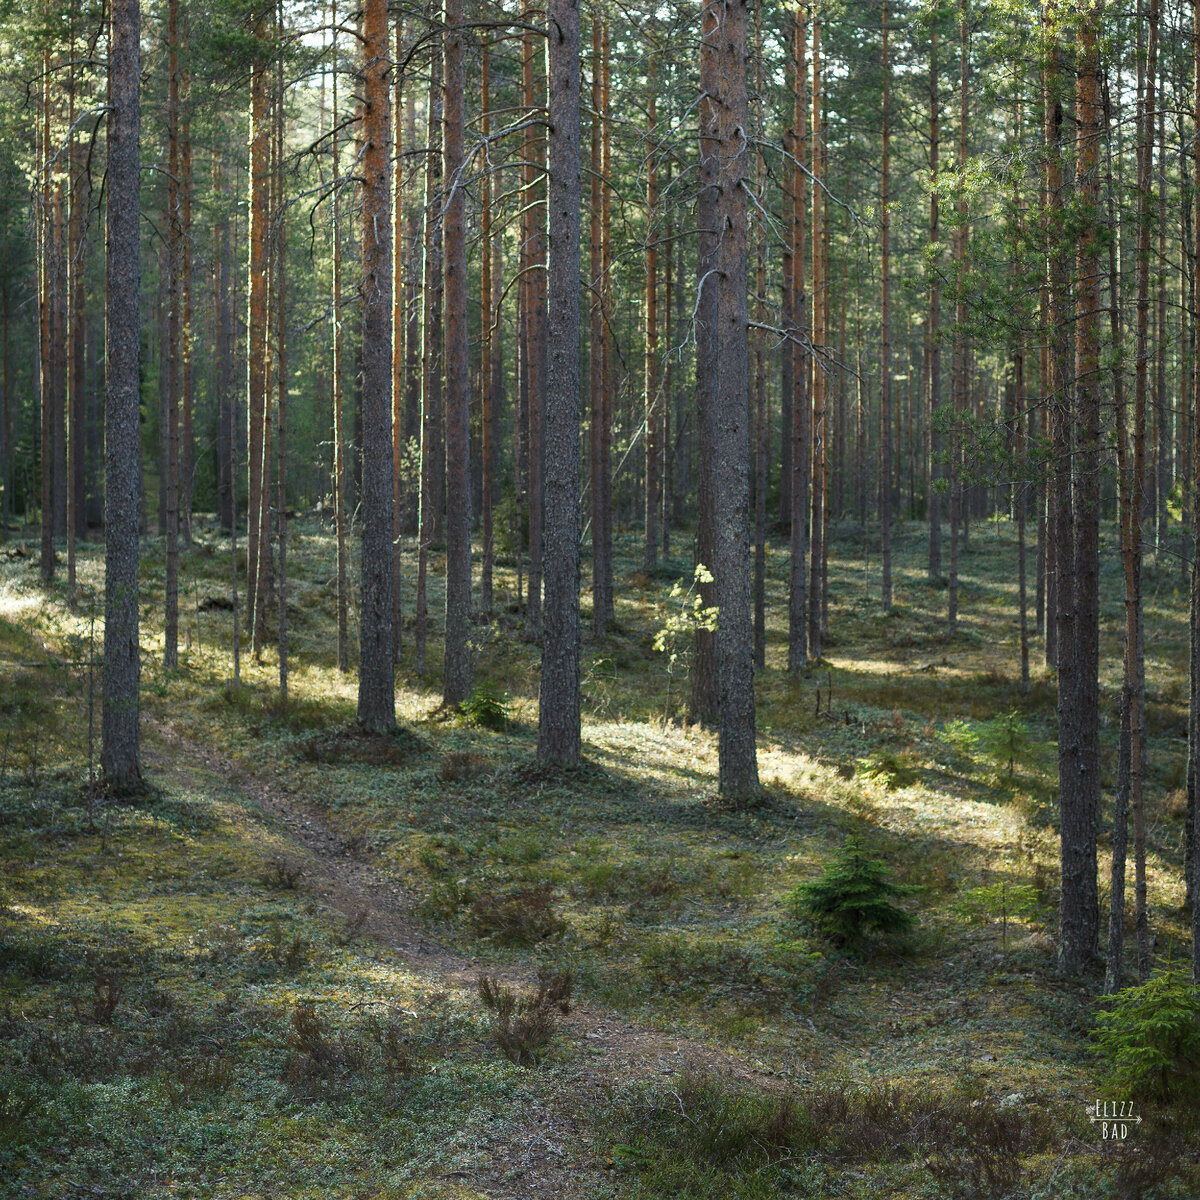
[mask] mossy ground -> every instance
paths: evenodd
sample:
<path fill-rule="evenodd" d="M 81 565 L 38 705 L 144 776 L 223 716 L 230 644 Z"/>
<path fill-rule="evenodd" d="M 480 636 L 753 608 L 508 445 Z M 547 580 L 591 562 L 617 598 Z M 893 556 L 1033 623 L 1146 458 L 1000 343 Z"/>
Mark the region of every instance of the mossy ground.
<path fill-rule="evenodd" d="M 832 542 L 826 658 L 799 681 L 786 676 L 785 546 L 769 551 L 767 666 L 758 679 L 762 804 L 728 811 L 715 796 L 716 737 L 684 720 L 685 672 L 652 649 L 689 562 L 677 554 L 653 580 L 635 573 L 635 541 L 618 545 L 617 630 L 601 645 L 585 640 L 585 767 L 569 774 L 535 768 L 537 654 L 510 610 L 516 574 L 498 571 L 498 618 L 477 628 L 479 676 L 508 698 L 508 725 L 491 731 L 439 712 L 435 640 L 426 677 L 398 668 L 399 735 L 381 742 L 352 732 L 356 679 L 336 671 L 333 542 L 316 522 L 293 523 L 289 552 L 290 702 L 276 702 L 274 654 L 243 655 L 243 686 L 231 689 L 228 542 L 203 523 L 181 569 L 181 669 L 161 670 L 161 547 L 148 541 L 143 558 L 144 739 L 150 793 L 133 805 L 111 806 L 89 788 L 89 678 L 98 750 L 99 707 L 90 597 L 102 591 L 99 558 L 83 551 L 78 608 L 38 586 L 35 558 L 0 560 L 0 820 L 4 857 L 0 992 L 0 1194 L 265 1197 L 1081 1195 L 1197 1195 L 1200 1183 L 1175 1111 L 1151 1109 L 1124 1148 L 1100 1144 L 1085 1111 L 1103 1086 L 1089 1043 L 1097 986 L 1064 982 L 1053 969 L 1056 886 L 1054 687 L 1034 637 L 1031 690 L 1019 687 L 1014 534 L 1007 524 L 976 526 L 965 557 L 959 633 L 946 635 L 944 591 L 925 582 L 923 529 L 898 530 L 895 606 L 878 606 L 877 554 L 850 525 Z M 1177 564 L 1147 564 L 1150 891 L 1159 960 L 1186 955 L 1182 870 L 1187 640 Z M 851 832 L 889 863 L 919 924 L 908 940 L 844 953 L 790 914 L 788 893 L 817 874 Z M 565 1021 L 532 1069 L 503 1057 L 470 981 L 479 969 L 529 981 L 537 969 L 572 970 L 586 1016 Z M 444 953 L 422 955 L 338 905 L 325 883 L 342 857 L 366 864 L 375 896 Z M 1104 777 L 1111 798 L 1120 664 L 1120 565 L 1109 541 L 1102 570 Z M 327 841 L 300 841 L 252 783 L 259 781 Z M 302 1004 L 324 1022 L 316 1046 L 296 1032 Z M 1015 1168 L 996 1174 L 986 1147 L 997 1143 Z M 1017 710 L 1017 736 L 1004 742 L 999 716 Z"/>

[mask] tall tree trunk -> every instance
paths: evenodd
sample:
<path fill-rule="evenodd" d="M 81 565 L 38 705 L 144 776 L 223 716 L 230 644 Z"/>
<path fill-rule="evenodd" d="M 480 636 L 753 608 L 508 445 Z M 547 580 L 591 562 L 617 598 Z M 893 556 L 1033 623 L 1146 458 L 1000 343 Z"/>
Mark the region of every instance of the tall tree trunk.
<path fill-rule="evenodd" d="M 1193 981 L 1200 985 L 1200 904 L 1197 900 L 1197 891 L 1200 886 L 1200 815 L 1197 810 L 1197 794 L 1200 789 L 1200 414 L 1192 413 L 1191 473 L 1192 565 L 1190 587 L 1190 680 L 1189 697 L 1186 854 L 1190 868 L 1188 875 L 1191 921 Z M 1200 0 L 1193 0 L 1193 177 L 1196 187 L 1193 200 L 1192 322 L 1200 311 Z M 1200 400 L 1200 347 L 1198 343 L 1192 362 L 1194 398 Z"/>
<path fill-rule="evenodd" d="M 481 231 L 480 288 L 481 316 L 480 347 L 481 360 L 479 378 L 481 401 L 481 612 L 490 617 L 493 605 L 494 530 L 493 521 L 493 500 L 495 469 L 495 455 L 491 356 L 493 348 L 492 324 L 499 321 L 499 313 L 493 311 L 492 292 L 493 239 L 491 220 L 493 170 L 489 147 L 482 168 L 480 212 Z M 490 58 L 488 41 L 484 40 L 481 47 L 481 98 L 480 131 L 486 145 L 490 136 Z"/>
<path fill-rule="evenodd" d="M 606 334 L 603 299 L 605 284 L 602 263 L 602 170 L 603 107 L 602 20 L 599 2 L 592 0 L 592 109 L 590 135 L 589 356 L 589 457 L 591 509 L 593 636 L 598 640 L 606 636 L 608 621 L 606 550 L 606 491 L 604 479 L 604 439 L 607 408 L 603 374 Z"/>
<path fill-rule="evenodd" d="M 883 607 L 888 610 L 892 603 L 891 523 L 892 505 L 891 368 L 889 166 L 890 144 L 890 77 L 888 7 L 887 0 L 882 1 L 882 149 L 881 172 L 881 403 L 880 422 L 881 444 L 880 483 L 881 569 L 882 573 L 881 596 Z"/>
<path fill-rule="evenodd" d="M 410 268 L 405 249 L 404 181 L 405 177 L 404 146 L 401 118 L 404 107 L 404 72 L 397 68 L 394 73 L 392 110 L 394 125 L 392 220 L 393 281 L 391 414 L 393 458 L 392 469 L 393 660 L 400 663 L 402 644 L 402 572 L 401 537 L 403 530 L 404 490 L 402 478 L 404 443 L 404 415 L 407 314 L 405 306 L 406 278 Z M 403 62 L 403 17 L 397 15 L 394 26 L 394 63 Z"/>
<path fill-rule="evenodd" d="M 35 212 L 37 248 L 39 324 L 38 361 L 40 416 L 39 462 L 40 470 L 40 571 L 43 584 L 48 585 L 53 579 L 55 568 L 53 513 L 53 429 L 53 372 L 51 356 L 53 311 L 53 295 L 52 188 L 50 174 L 51 142 L 51 53 L 47 42 L 42 59 L 41 120 L 38 135 L 37 171 L 40 179 Z"/>
<path fill-rule="evenodd" d="M 266 65 L 259 57 L 251 67 L 251 81 L 249 248 L 248 378 L 249 464 L 247 582 L 247 615 L 256 656 L 261 652 L 264 634 L 262 620 L 265 613 L 266 568 L 264 561 L 271 552 L 265 535 L 268 527 L 264 514 L 268 481 L 265 473 L 267 449 L 267 367 L 268 347 L 267 282 L 270 162 L 269 102 Z M 261 47 L 267 36 L 261 22 L 255 32 Z"/>
<path fill-rule="evenodd" d="M 612 440 L 615 346 L 611 328 L 613 267 L 612 254 L 611 180 L 613 176 L 610 69 L 611 60 L 609 23 L 605 17 L 602 27 L 601 52 L 601 150 L 603 183 L 601 191 L 601 271 L 603 279 L 601 299 L 604 317 L 602 384 L 604 407 L 601 434 L 601 482 L 603 490 L 602 512 L 604 524 L 602 543 L 604 547 L 604 599 L 606 628 L 615 620 L 612 538 L 613 533 Z"/>
<path fill-rule="evenodd" d="M 289 379 L 287 352 L 286 227 L 287 208 L 284 191 L 285 115 L 285 83 L 283 57 L 277 59 L 276 91 L 274 106 L 274 165 L 275 225 L 274 244 L 275 338 L 277 359 L 276 440 L 276 529 L 278 542 L 277 615 L 277 643 L 279 690 L 281 700 L 286 704 L 288 697 L 289 648 L 287 611 L 288 591 L 287 558 L 287 475 L 286 471 L 287 421 Z M 284 0 L 277 0 L 276 20 L 278 33 L 282 37 L 284 26 Z M 190 429 L 190 413 L 185 418 L 185 430 Z"/>
<path fill-rule="evenodd" d="M 1145 853 L 1145 820 L 1143 786 L 1143 750 L 1145 739 L 1145 697 L 1142 568 L 1144 518 L 1155 519 L 1155 513 L 1146 513 L 1147 454 L 1146 435 L 1150 361 L 1149 323 L 1150 295 L 1150 243 L 1155 185 L 1153 171 L 1159 19 L 1159 0 L 1149 0 L 1144 36 L 1142 29 L 1143 8 L 1138 4 L 1138 31 L 1140 77 L 1137 146 L 1136 312 L 1133 453 L 1128 484 L 1127 547 L 1125 554 L 1126 610 L 1126 669 L 1125 692 L 1129 764 L 1129 805 L 1133 820 L 1135 868 L 1134 914 L 1137 949 L 1137 975 L 1140 983 L 1148 977 L 1150 964 Z M 1160 293 L 1158 336 L 1162 338 L 1163 297 Z M 1157 413 L 1162 398 L 1157 388 L 1154 400 Z"/>
<path fill-rule="evenodd" d="M 549 349 L 545 412 L 545 599 L 539 707 L 538 758 L 543 762 L 572 768 L 580 762 L 579 561 L 580 508 L 579 461 L 580 381 L 579 376 L 580 306 L 579 285 L 580 225 L 580 109 L 581 89 L 579 0 L 548 0 L 549 59 Z"/>
<path fill-rule="evenodd" d="M 165 590 L 164 665 L 168 670 L 178 667 L 179 477 L 179 427 L 180 361 L 182 331 L 181 247 L 179 124 L 180 108 L 178 0 L 168 0 L 167 23 L 167 63 L 168 67 L 167 122 L 168 153 L 167 202 L 167 344 L 163 351 L 167 357 L 166 438 L 167 460 L 159 466 L 165 477 L 162 481 L 166 494 L 165 523 Z"/>
<path fill-rule="evenodd" d="M 195 480 L 193 345 L 192 322 L 192 278 L 193 248 L 192 213 L 193 201 L 190 75 L 186 66 L 188 35 L 188 14 L 185 8 L 180 17 L 180 45 L 184 52 L 184 60 L 180 68 L 180 126 L 179 149 L 180 191 L 180 293 L 181 315 L 180 344 L 180 386 L 181 426 L 178 458 L 180 499 L 179 504 L 180 531 L 186 544 L 190 544 L 192 536 L 192 509 Z"/>
<path fill-rule="evenodd" d="M 808 111 L 807 96 L 807 4 L 798 5 L 794 18 L 792 83 L 793 97 L 794 160 L 790 164 L 792 195 L 791 229 L 786 234 L 791 246 L 792 315 L 796 330 L 796 344 L 792 357 L 792 417 L 788 431 L 790 446 L 784 469 L 790 468 L 788 525 L 790 529 L 788 672 L 798 677 L 808 662 L 807 593 L 806 561 L 811 453 L 810 436 L 811 413 L 808 388 L 810 355 L 806 344 L 809 338 L 808 299 L 805 288 L 805 244 L 808 218 L 806 204 L 807 180 L 801 165 L 806 151 Z"/>
<path fill-rule="evenodd" d="M 86 418 L 86 349 L 85 224 L 90 196 L 83 146 L 71 135 L 67 155 L 69 175 L 68 270 L 68 453 L 67 476 L 68 498 L 68 569 L 69 603 L 73 608 L 76 602 L 76 538 L 86 537 L 86 470 L 85 466 Z M 69 71 L 69 123 L 74 128 L 76 101 L 76 69 L 73 61 Z M 72 5 L 71 28 L 74 35 L 77 8 Z"/>
<path fill-rule="evenodd" d="M 968 17 L 967 0 L 960 0 L 960 48 L 958 178 L 956 186 L 957 225 L 954 238 L 955 282 L 955 320 L 953 352 L 952 405 L 950 444 L 950 559 L 948 589 L 948 625 L 951 635 L 956 632 L 958 619 L 960 534 L 965 542 L 966 518 L 960 457 L 960 425 L 966 414 L 969 396 L 969 363 L 965 325 L 968 311 L 966 296 L 967 250 L 967 208 L 965 176 L 968 147 Z"/>
<path fill-rule="evenodd" d="M 365 729 L 382 734 L 395 726 L 391 533 L 392 529 L 393 453 L 391 430 L 391 278 L 389 33 L 386 0 L 365 0 L 362 21 L 363 50 L 362 337 L 361 341 L 362 379 L 361 501 L 362 505 L 358 720 Z"/>
<path fill-rule="evenodd" d="M 349 672 L 349 558 L 347 530 L 347 473 L 343 386 L 343 337 L 341 307 L 341 253 L 340 198 L 342 189 L 339 127 L 338 76 L 337 0 L 331 0 L 332 56 L 332 127 L 331 148 L 334 188 L 331 206 L 332 272 L 331 298 L 332 342 L 331 382 L 334 450 L 333 481 L 337 586 L 337 658 L 339 671 Z"/>
<path fill-rule="evenodd" d="M 931 582 L 940 581 L 942 564 L 941 497 L 941 449 L 938 417 L 941 404 L 941 352 L 940 319 L 941 291 L 940 256 L 930 262 L 928 274 L 928 312 L 926 338 L 927 416 L 929 460 L 927 492 L 929 529 L 928 577 Z M 929 125 L 930 153 L 929 243 L 931 247 L 939 247 L 939 189 L 940 107 L 936 24 L 931 24 L 929 81 L 930 113 Z"/>
<path fill-rule="evenodd" d="M 826 442 L 826 408 L 829 375 L 815 353 L 811 357 L 812 416 L 811 421 L 812 464 L 810 544 L 811 548 L 809 592 L 807 607 L 808 629 L 808 653 L 810 660 L 820 660 L 822 652 L 822 567 L 824 550 L 827 447 Z M 820 352 L 827 344 L 828 291 L 824 257 L 823 188 L 825 179 L 825 159 L 823 139 L 823 62 L 821 50 L 821 28 L 819 14 L 814 11 L 812 27 L 812 94 L 811 153 L 813 185 L 812 214 L 812 341 Z"/>
<path fill-rule="evenodd" d="M 1056 465 L 1058 502 L 1059 752 L 1061 826 L 1061 878 L 1059 966 L 1065 975 L 1078 975 L 1094 961 L 1098 934 L 1096 839 L 1099 799 L 1098 690 L 1099 309 L 1099 240 L 1097 223 L 1100 105 L 1095 17 L 1088 12 L 1078 28 L 1076 101 L 1079 136 L 1074 190 L 1082 212 L 1090 215 L 1076 235 L 1075 373 L 1074 394 L 1056 417 Z M 1073 503 L 1068 509 L 1062 495 L 1073 490 Z"/>
<path fill-rule="evenodd" d="M 106 250 L 106 432 L 105 611 L 101 764 L 107 787 L 117 793 L 134 791 L 141 785 L 139 738 L 139 643 L 138 628 L 140 472 L 139 387 L 139 242 L 140 14 L 137 0 L 111 0 L 108 66 Z"/>
<path fill-rule="evenodd" d="M 720 87 L 717 46 L 721 34 L 716 6 L 701 3 L 698 197 L 697 212 L 698 298 L 696 304 L 696 389 L 698 465 L 698 506 L 696 561 L 710 574 L 717 570 L 715 526 L 716 490 L 714 451 L 717 426 L 718 310 L 720 233 L 718 207 L 719 114 L 717 98 Z M 718 682 L 715 633 L 698 628 L 694 634 L 690 705 L 692 719 L 708 724 L 718 719 Z M 717 587 L 701 577 L 696 586 L 705 609 L 717 605 Z"/>
<path fill-rule="evenodd" d="M 7 274 L 0 286 L 0 367 L 0 385 L 4 389 L 0 402 L 0 542 L 8 541 L 8 529 L 12 507 L 12 385 L 13 377 L 10 341 L 10 311 L 9 282 Z"/>
<path fill-rule="evenodd" d="M 648 70 L 647 85 L 649 90 L 647 124 L 645 289 L 644 390 L 644 529 L 642 570 L 648 574 L 654 573 L 658 564 L 658 548 L 660 423 L 658 396 L 658 312 L 657 221 L 658 187 L 657 167 L 658 155 L 656 119 L 655 73 L 652 63 Z"/>
<path fill-rule="evenodd" d="M 421 480 L 418 519 L 418 547 L 415 652 L 415 663 L 418 675 L 425 671 L 428 629 L 427 573 L 429 546 L 441 530 L 440 501 L 444 464 L 441 454 L 443 331 L 442 219 L 442 186 L 443 94 L 441 78 L 442 55 L 435 51 L 431 58 L 425 200 L 424 323 L 422 411 L 421 416 Z"/>
<path fill-rule="evenodd" d="M 718 140 L 717 263 L 717 377 L 712 500 L 720 499 L 714 514 L 715 574 L 719 622 L 716 638 L 719 709 L 719 784 L 721 796 L 741 804 L 759 792 L 756 750 L 749 530 L 749 488 L 748 267 L 747 218 L 748 135 L 746 7 L 744 0 L 729 0 L 718 18 L 716 79 L 719 89 L 716 110 Z"/>
<path fill-rule="evenodd" d="M 445 644 L 442 702 L 451 709 L 471 695 L 473 664 L 469 641 L 470 627 L 471 552 L 468 337 L 466 307 L 466 260 L 464 158 L 465 88 L 463 13 L 462 0 L 445 0 L 445 73 L 444 178 L 450 194 L 444 203 L 445 243 L 446 397 L 446 488 L 447 510 L 446 539 Z"/>
<path fill-rule="evenodd" d="M 542 519 L 544 462 L 542 440 L 547 347 L 545 334 L 546 318 L 546 298 L 544 268 L 546 261 L 544 200 L 541 188 L 542 166 L 546 145 L 531 122 L 525 133 L 523 188 L 522 202 L 526 212 L 529 272 L 525 277 L 528 371 L 528 442 L 529 583 L 526 630 L 536 641 L 541 635 L 542 576 L 543 572 Z M 534 110 L 539 100 L 535 64 L 535 36 L 527 27 L 523 34 L 522 50 L 524 101 L 527 111 Z M 532 9 L 525 5 L 525 21 L 530 22 Z"/>

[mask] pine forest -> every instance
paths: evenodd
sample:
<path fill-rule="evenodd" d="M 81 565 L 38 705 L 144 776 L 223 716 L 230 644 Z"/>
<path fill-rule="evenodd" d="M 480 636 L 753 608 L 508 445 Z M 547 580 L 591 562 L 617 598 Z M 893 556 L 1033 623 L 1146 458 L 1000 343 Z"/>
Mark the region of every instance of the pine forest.
<path fill-rule="evenodd" d="M 776 1197 L 1195 1200 L 1200 1190 L 1200 0 L 26 0 L 0 0 L 0 1197 L 266 1200 L 766 1200 Z"/>

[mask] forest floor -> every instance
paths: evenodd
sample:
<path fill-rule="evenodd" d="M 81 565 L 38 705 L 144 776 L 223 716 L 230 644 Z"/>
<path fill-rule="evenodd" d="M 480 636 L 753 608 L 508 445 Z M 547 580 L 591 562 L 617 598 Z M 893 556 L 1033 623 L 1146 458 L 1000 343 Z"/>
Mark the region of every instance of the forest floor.
<path fill-rule="evenodd" d="M 310 520 L 293 523 L 289 548 L 290 702 L 277 702 L 275 653 L 243 654 L 242 687 L 231 687 L 228 540 L 201 522 L 181 570 L 181 668 L 161 669 L 161 544 L 143 549 L 143 746 L 148 792 L 134 804 L 106 805 L 88 783 L 98 752 L 99 555 L 81 551 L 78 604 L 39 586 L 34 539 L 0 549 L 0 1196 L 425 1198 L 532 1197 L 1060 1197 L 1200 1195 L 1194 1116 L 1149 1104 L 1126 1141 L 1101 1141 L 1088 1107 L 1111 1098 L 1091 1042 L 1099 981 L 1068 983 L 1054 971 L 1057 866 L 1054 689 L 1034 637 L 1032 687 L 1020 688 L 1014 532 L 1005 524 L 974 527 L 964 560 L 960 630 L 946 634 L 944 589 L 925 583 L 923 529 L 898 529 L 895 607 L 878 605 L 878 552 L 847 524 L 830 548 L 830 631 L 823 660 L 797 682 L 787 677 L 784 543 L 768 552 L 767 665 L 757 685 L 762 804 L 734 812 L 717 802 L 715 736 L 682 718 L 687 666 L 653 649 L 690 579 L 685 537 L 652 579 L 636 571 L 633 538 L 618 545 L 617 628 L 601 645 L 585 639 L 584 768 L 567 774 L 536 768 L 537 647 L 522 638 L 511 567 L 498 571 L 498 618 L 478 630 L 478 675 L 504 703 L 495 730 L 440 710 L 436 639 L 426 677 L 411 674 L 411 623 L 397 682 L 398 734 L 368 739 L 353 728 L 355 679 L 336 670 L 336 575 L 328 533 Z M 1150 896 L 1159 965 L 1187 956 L 1182 874 L 1187 685 L 1186 594 L 1174 558 L 1147 563 Z M 889 865 L 917 926 L 904 940 L 841 949 L 796 915 L 791 892 L 819 874 L 852 835 Z M 1119 559 L 1107 543 L 1102 574 L 1105 822 L 1115 760 L 1121 612 Z"/>

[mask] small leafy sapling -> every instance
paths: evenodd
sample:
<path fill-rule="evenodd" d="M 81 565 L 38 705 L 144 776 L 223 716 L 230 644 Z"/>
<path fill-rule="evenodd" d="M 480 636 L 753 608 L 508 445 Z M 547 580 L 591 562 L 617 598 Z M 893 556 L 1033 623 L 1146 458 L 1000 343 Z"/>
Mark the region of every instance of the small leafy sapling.
<path fill-rule="evenodd" d="M 665 717 L 670 718 L 672 681 L 676 664 L 683 660 L 685 665 L 694 645 L 694 634 L 700 630 L 712 632 L 717 628 L 718 610 L 717 606 L 706 606 L 699 591 L 699 585 L 712 583 L 715 577 L 703 563 L 697 563 L 694 569 L 692 582 L 685 591 L 679 579 L 673 584 L 667 600 L 657 607 L 662 622 L 655 635 L 653 646 L 655 651 L 666 657 L 667 691 Z"/>

